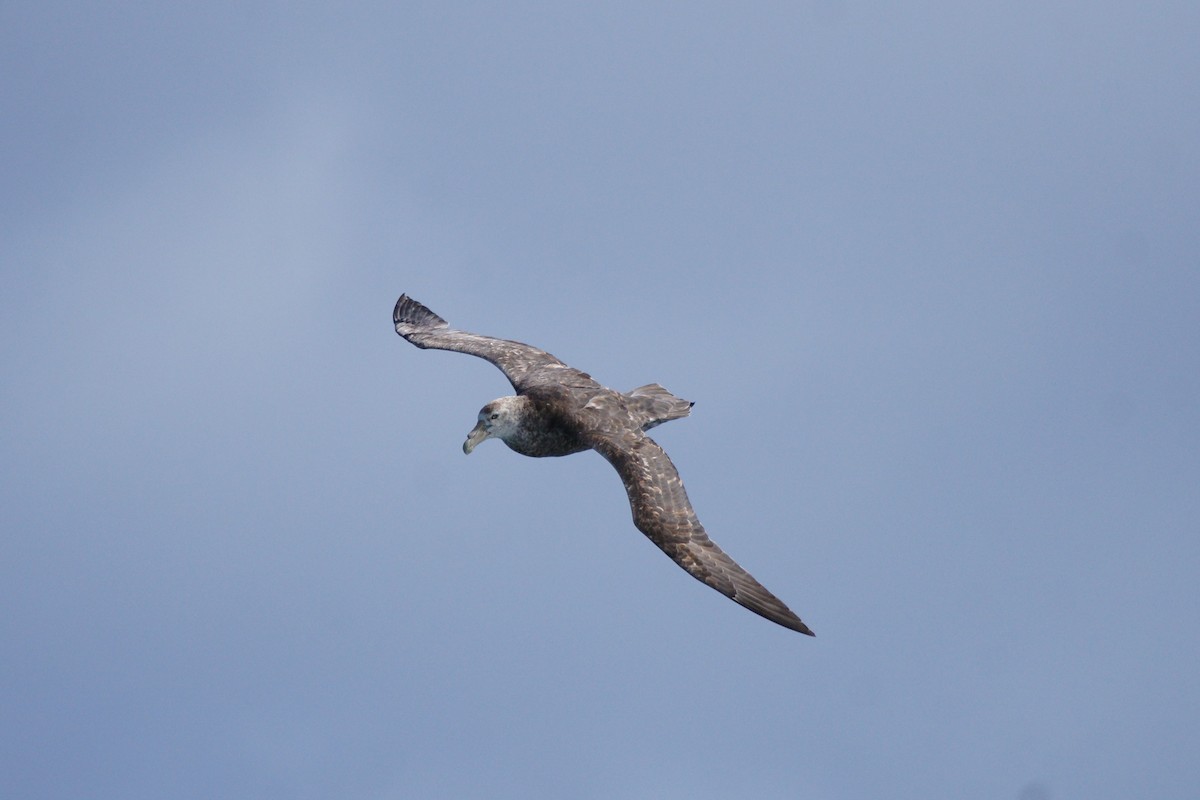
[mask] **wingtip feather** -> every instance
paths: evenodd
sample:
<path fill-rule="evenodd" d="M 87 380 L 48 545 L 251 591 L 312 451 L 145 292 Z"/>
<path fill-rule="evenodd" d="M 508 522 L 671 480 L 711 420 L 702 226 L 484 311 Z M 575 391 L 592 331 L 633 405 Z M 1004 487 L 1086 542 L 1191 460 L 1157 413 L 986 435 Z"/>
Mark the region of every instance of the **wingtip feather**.
<path fill-rule="evenodd" d="M 393 318 L 394 324 L 398 333 L 403 336 L 417 330 L 447 327 L 448 323 L 442 318 L 419 302 L 413 299 L 406 294 L 402 294 L 394 307 Z"/>
<path fill-rule="evenodd" d="M 811 637 L 815 637 L 815 633 L 796 615 L 784 606 L 782 611 L 774 609 L 769 609 L 756 605 L 745 604 L 747 608 L 769 620 L 789 629 Z"/>

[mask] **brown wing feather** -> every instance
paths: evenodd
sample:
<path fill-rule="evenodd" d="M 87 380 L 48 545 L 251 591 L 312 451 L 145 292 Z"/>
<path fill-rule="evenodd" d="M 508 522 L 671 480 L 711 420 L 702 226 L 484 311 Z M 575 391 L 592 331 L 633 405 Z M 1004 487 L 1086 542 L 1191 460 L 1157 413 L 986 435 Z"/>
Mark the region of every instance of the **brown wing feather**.
<path fill-rule="evenodd" d="M 809 635 L 815 635 L 800 618 L 741 567 L 707 536 L 690 503 L 678 472 L 664 450 L 654 441 L 639 431 L 626 431 L 619 433 L 593 433 L 586 438 L 616 468 L 626 488 L 636 527 L 689 574 L 750 610 L 785 627 Z"/>
<path fill-rule="evenodd" d="M 493 363 L 502 371 L 517 390 L 521 391 L 534 381 L 537 373 L 547 370 L 557 374 L 561 369 L 577 373 L 551 354 L 538 348 L 519 342 L 480 335 L 451 328 L 446 321 L 422 304 L 403 294 L 395 306 L 393 318 L 397 333 L 411 343 L 420 348 L 449 350 L 477 356 Z M 539 375 L 536 380 L 561 381 L 563 377 Z"/>

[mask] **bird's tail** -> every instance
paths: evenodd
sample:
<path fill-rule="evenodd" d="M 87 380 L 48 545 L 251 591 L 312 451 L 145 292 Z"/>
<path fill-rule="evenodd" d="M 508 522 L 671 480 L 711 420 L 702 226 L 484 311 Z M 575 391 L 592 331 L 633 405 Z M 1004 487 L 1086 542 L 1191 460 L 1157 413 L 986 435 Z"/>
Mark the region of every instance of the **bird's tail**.
<path fill-rule="evenodd" d="M 688 416 L 694 403 L 675 396 L 659 384 L 649 384 L 632 390 L 625 395 L 631 409 L 640 422 L 643 431 L 668 421 Z"/>

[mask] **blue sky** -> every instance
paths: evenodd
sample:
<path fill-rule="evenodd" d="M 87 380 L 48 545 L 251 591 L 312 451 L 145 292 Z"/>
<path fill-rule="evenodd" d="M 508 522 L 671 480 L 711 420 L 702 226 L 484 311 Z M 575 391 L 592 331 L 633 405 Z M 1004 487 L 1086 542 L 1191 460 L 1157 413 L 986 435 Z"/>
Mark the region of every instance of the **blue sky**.
<path fill-rule="evenodd" d="M 0 718 L 0 793 L 7 797 L 714 798 L 1191 798 L 1199 784 L 1200 542 L 1200 11 L 1191 3 L 835 3 L 361 4 L 342 6 L 7 3 L 0 7 L 0 369 Z M 490 442 L 465 459 L 459 447 L 481 404 L 509 390 L 501 374 L 480 360 L 412 348 L 393 334 L 389 311 L 406 291 L 460 327 L 535 343 L 619 390 L 656 380 L 696 403 L 692 417 L 657 429 L 712 537 L 813 626 L 816 640 L 770 625 L 685 576 L 634 529 L 617 475 L 595 454 L 532 461 Z"/>

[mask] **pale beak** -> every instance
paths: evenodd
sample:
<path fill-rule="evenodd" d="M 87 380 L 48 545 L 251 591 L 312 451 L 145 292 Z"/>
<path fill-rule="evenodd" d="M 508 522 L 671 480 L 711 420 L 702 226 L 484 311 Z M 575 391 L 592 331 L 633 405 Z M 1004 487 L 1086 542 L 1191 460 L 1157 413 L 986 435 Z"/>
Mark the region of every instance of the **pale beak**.
<path fill-rule="evenodd" d="M 484 421 L 481 420 L 469 433 L 463 445 L 463 450 L 465 454 L 470 454 L 476 446 L 489 437 L 490 433 L 485 425 Z"/>

